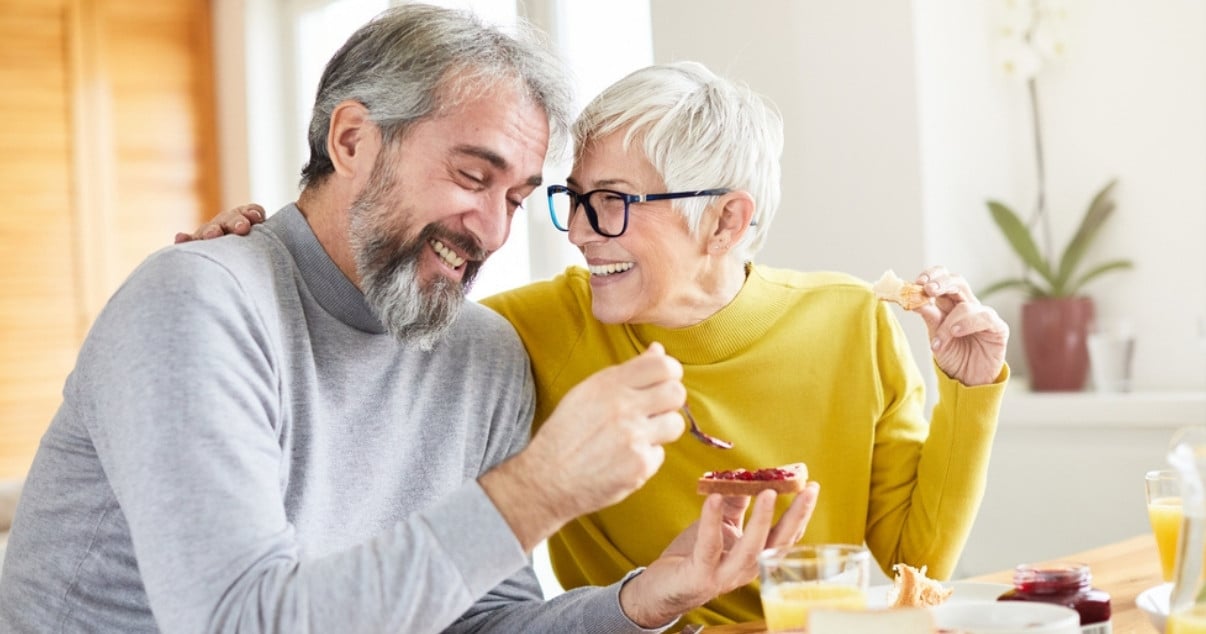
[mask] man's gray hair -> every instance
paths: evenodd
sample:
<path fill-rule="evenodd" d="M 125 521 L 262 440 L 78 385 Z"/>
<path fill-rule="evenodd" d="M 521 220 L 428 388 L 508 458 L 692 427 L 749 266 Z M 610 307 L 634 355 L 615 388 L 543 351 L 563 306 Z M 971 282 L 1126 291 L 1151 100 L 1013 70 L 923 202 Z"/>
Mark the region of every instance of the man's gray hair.
<path fill-rule="evenodd" d="M 721 78 L 699 63 L 681 62 L 651 66 L 635 71 L 604 90 L 588 104 L 572 128 L 577 160 L 590 143 L 625 128 L 624 147 L 639 141 L 648 160 L 661 175 L 669 192 L 725 187 L 749 192 L 755 200 L 754 224 L 732 251 L 734 255 L 748 261 L 764 244 L 768 229 L 780 203 L 780 162 L 783 146 L 783 122 L 775 106 L 743 85 Z M 674 201 L 693 232 L 698 230 L 702 214 L 714 198 L 693 198 Z"/>
<path fill-rule="evenodd" d="M 549 122 L 551 152 L 558 152 L 566 140 L 571 114 L 571 85 L 560 61 L 549 51 L 540 32 L 524 23 L 518 25 L 514 36 L 486 23 L 472 13 L 419 4 L 406 4 L 384 11 L 353 34 L 328 63 L 320 80 L 308 134 L 310 158 L 302 171 L 301 186 L 319 183 L 334 170 L 326 147 L 332 110 L 341 102 L 352 99 L 364 105 L 380 129 L 385 143 L 402 137 L 411 126 L 428 117 L 438 115 L 466 100 L 492 92 L 503 83 L 511 82 L 546 112 Z"/>

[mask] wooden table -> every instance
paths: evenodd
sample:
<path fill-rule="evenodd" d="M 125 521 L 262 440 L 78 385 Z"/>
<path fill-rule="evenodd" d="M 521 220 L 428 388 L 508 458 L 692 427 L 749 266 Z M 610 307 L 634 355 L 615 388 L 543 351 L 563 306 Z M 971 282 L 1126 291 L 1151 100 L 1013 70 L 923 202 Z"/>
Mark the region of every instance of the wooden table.
<path fill-rule="evenodd" d="M 1162 582 L 1158 556 L 1153 535 L 1147 534 L 1091 550 L 1070 555 L 1059 560 L 1086 563 L 1091 567 L 1094 586 L 1111 594 L 1113 634 L 1156 634 L 1146 615 L 1134 603 L 1139 593 Z M 704 627 L 701 634 L 763 634 L 766 630 L 762 622 Z M 1012 584 L 1012 569 L 972 578 L 966 580 Z"/>

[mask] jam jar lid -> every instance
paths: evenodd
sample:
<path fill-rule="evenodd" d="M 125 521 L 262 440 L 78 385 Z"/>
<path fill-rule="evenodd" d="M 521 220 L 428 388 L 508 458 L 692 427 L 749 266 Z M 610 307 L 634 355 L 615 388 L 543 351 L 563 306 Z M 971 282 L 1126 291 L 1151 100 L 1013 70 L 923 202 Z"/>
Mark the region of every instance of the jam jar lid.
<path fill-rule="evenodd" d="M 1020 591 L 1030 594 L 1055 594 L 1087 589 L 1091 582 L 1090 568 L 1086 564 L 1067 562 L 1037 565 L 1023 564 L 1016 567 L 1013 576 L 1014 586 Z"/>

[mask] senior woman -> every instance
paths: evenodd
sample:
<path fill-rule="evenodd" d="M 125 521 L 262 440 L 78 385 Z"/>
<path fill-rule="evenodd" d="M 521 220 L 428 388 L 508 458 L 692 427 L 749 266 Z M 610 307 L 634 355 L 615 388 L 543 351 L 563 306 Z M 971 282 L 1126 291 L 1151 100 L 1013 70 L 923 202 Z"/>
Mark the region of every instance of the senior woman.
<path fill-rule="evenodd" d="M 581 250 L 587 265 L 482 301 L 512 322 L 530 354 L 537 390 L 536 425 L 547 418 L 567 391 L 599 369 L 631 359 L 656 341 L 682 363 L 690 408 L 705 431 L 736 444 L 724 452 L 685 436 L 667 447 L 664 465 L 645 486 L 620 503 L 568 523 L 549 543 L 557 579 L 567 588 L 612 583 L 637 566 L 657 560 L 662 548 L 698 516 L 695 482 L 704 471 L 803 462 L 824 488 L 803 540 L 812 543 L 866 543 L 885 573 L 897 562 L 927 567 L 933 577 L 948 578 L 967 539 L 982 497 L 989 455 L 1008 369 L 1004 360 L 1009 328 L 991 308 L 981 305 L 964 280 L 940 267 L 929 268 L 916 278 L 935 301 L 916 310 L 929 329 L 939 396 L 930 421 L 925 420 L 923 380 L 891 308 L 877 300 L 868 283 L 841 273 L 787 271 L 753 264 L 779 206 L 782 121 L 764 100 L 694 62 L 644 67 L 608 87 L 586 107 L 574 126 L 575 161 L 566 185 L 548 188 L 553 223 Z M 689 614 L 686 621 L 712 624 L 760 618 L 760 603 L 755 583 L 722 596 Z M 229 211 L 196 235 L 215 234 L 243 219 Z"/>
<path fill-rule="evenodd" d="M 925 566 L 940 579 L 950 576 L 978 510 L 1007 369 L 1004 360 L 1008 328 L 995 312 L 979 303 L 964 281 L 936 267 L 917 278 L 937 301 L 920 309 L 933 343 L 940 395 L 930 423 L 925 420 L 923 381 L 892 311 L 861 281 L 844 274 L 779 271 L 750 263 L 767 238 L 778 204 L 782 123 L 761 99 L 693 62 L 643 68 L 609 87 L 586 107 L 574 126 L 575 162 L 566 186 L 549 188 L 556 224 L 582 252 L 588 266 L 484 300 L 513 323 L 530 353 L 538 391 L 536 421 L 544 420 L 567 390 L 600 368 L 633 357 L 657 340 L 683 364 L 689 407 L 704 430 L 736 445 L 725 452 L 684 437 L 668 448 L 664 466 L 644 487 L 618 504 L 569 523 L 549 543 L 557 578 L 567 587 L 604 583 L 659 555 L 658 549 L 693 519 L 699 502 L 690 495 L 696 480 L 705 470 L 804 462 L 824 490 L 804 538 L 808 542 L 866 543 L 885 572 L 899 562 Z M 714 600 L 690 618 L 709 623 L 756 618 L 760 611 L 756 589 L 749 586 Z"/>

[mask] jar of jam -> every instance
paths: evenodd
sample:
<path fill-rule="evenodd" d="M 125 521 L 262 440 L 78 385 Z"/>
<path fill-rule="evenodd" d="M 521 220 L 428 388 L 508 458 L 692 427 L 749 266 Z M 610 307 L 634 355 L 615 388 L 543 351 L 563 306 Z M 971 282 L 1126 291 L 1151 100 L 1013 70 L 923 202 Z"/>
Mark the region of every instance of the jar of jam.
<path fill-rule="evenodd" d="M 1013 589 L 1007 591 L 998 597 L 998 601 L 1025 601 L 1049 603 L 1068 607 L 1079 612 L 1082 634 L 1112 634 L 1110 597 L 1107 592 L 1091 587 L 1091 575 L 1089 566 L 1077 563 L 1058 563 L 1040 567 L 1026 564 L 1017 566 L 1013 576 Z"/>

